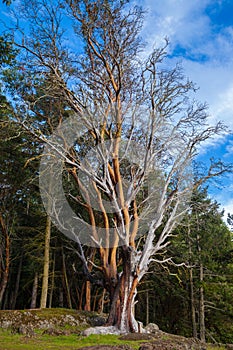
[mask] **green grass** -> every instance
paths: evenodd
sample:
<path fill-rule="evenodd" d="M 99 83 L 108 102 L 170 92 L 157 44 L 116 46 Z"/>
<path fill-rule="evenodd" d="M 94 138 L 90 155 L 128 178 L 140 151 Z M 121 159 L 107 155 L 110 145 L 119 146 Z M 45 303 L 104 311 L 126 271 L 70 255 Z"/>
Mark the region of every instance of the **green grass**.
<path fill-rule="evenodd" d="M 120 340 L 118 336 L 114 335 L 93 335 L 86 337 L 79 336 L 75 334 L 71 334 L 66 336 L 53 336 L 44 334 L 43 335 L 41 331 L 37 331 L 36 336 L 31 338 L 26 337 L 22 335 L 16 334 L 12 335 L 10 330 L 6 330 L 0 329 L 0 350 L 33 350 L 40 350 L 44 349 L 53 350 L 75 350 L 85 346 L 102 345 L 117 345 L 126 344 L 130 345 L 134 350 L 139 349 L 141 343 L 146 341 L 130 341 Z M 208 344 L 207 350 L 225 350 L 225 347 L 214 347 Z"/>
<path fill-rule="evenodd" d="M 130 345 L 134 349 L 139 349 L 141 341 L 127 341 L 119 340 L 117 335 L 93 335 L 86 337 L 79 336 L 75 334 L 71 334 L 67 336 L 54 336 L 38 333 L 35 337 L 29 338 L 22 335 L 14 334 L 13 336 L 9 330 L 0 330 L 0 350 L 16 350 L 20 349 L 27 350 L 36 349 L 34 350 L 55 349 L 60 350 L 65 349 L 69 349 L 71 350 L 78 349 L 85 346 L 100 345 L 115 345 L 126 344 Z"/>

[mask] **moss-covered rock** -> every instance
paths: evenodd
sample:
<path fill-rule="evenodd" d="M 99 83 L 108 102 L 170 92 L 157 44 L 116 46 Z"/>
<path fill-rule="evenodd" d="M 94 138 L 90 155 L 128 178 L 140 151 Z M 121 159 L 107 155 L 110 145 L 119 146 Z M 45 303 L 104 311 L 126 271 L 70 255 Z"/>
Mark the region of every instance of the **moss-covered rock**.
<path fill-rule="evenodd" d="M 6 329 L 12 329 L 13 332 L 23 334 L 20 330 L 23 325 L 24 329 L 28 329 L 28 334 L 30 333 L 29 329 L 52 330 L 68 329 L 73 332 L 77 334 L 77 330 L 81 330 L 90 326 L 96 325 L 105 322 L 106 318 L 104 316 L 89 312 L 66 309 L 34 309 L 30 310 L 0 310 L 0 327 Z"/>

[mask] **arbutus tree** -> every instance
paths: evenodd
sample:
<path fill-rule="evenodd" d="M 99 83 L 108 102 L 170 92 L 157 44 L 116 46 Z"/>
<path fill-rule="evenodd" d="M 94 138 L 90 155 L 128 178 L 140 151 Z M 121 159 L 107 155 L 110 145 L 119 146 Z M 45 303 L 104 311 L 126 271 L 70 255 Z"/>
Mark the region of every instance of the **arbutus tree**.
<path fill-rule="evenodd" d="M 167 40 L 163 48 L 153 50 L 145 59 L 139 35 L 142 25 L 143 12 L 139 7 L 129 8 L 128 1 L 89 0 L 43 1 L 21 1 L 20 15 L 27 19 L 27 31 L 21 31 L 15 37 L 15 44 L 20 51 L 18 58 L 21 69 L 21 83 L 12 89 L 18 91 L 15 100 L 15 116 L 26 130 L 45 143 L 40 170 L 40 188 L 46 210 L 60 230 L 75 242 L 75 249 L 82 262 L 88 280 L 92 283 L 99 283 L 109 292 L 110 310 L 107 324 L 115 326 L 122 331 L 140 331 L 139 326 L 134 317 L 134 306 L 136 302 L 137 287 L 153 261 L 164 263 L 173 263 L 172 257 L 165 258 L 163 254 L 169 243 L 172 231 L 187 210 L 193 187 L 197 187 L 207 179 L 221 174 L 231 168 L 213 160 L 207 173 L 194 181 L 192 177 L 192 163 L 201 144 L 208 139 L 224 131 L 223 125 L 208 126 L 208 116 L 205 105 L 193 100 L 192 95 L 195 91 L 195 85 L 185 78 L 179 64 L 170 69 L 165 65 Z M 57 129 L 51 134 L 51 117 L 37 107 L 44 101 L 49 102 L 62 101 L 63 112 L 58 115 L 56 121 Z M 85 253 L 84 245 L 94 247 L 96 259 L 89 258 Z M 70 40 L 68 40 L 62 26 L 66 27 Z M 72 19 L 73 31 L 68 25 Z"/>

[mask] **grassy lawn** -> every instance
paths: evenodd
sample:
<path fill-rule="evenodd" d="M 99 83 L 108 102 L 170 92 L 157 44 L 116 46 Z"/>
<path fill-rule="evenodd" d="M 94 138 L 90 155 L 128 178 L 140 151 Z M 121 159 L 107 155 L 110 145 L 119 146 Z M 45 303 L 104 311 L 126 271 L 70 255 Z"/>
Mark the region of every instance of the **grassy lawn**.
<path fill-rule="evenodd" d="M 33 349 L 37 350 L 44 349 L 55 349 L 59 350 L 66 349 L 78 349 L 85 346 L 90 346 L 99 344 L 106 345 L 113 345 L 126 344 L 130 345 L 134 349 L 139 349 L 141 341 L 127 341 L 119 340 L 118 336 L 112 335 L 92 335 L 88 337 L 84 337 L 73 334 L 66 336 L 54 336 L 38 333 L 35 337 L 29 338 L 22 335 L 14 334 L 13 336 L 9 330 L 4 330 L 0 329 L 0 350 L 15 350 L 19 349 L 28 350 Z"/>
<path fill-rule="evenodd" d="M 28 350 L 32 349 L 39 350 L 45 350 L 50 349 L 59 350 L 68 349 L 72 350 L 87 346 L 100 345 L 129 345 L 133 349 L 139 349 L 141 343 L 149 342 L 149 340 L 140 340 L 136 337 L 137 340 L 129 340 L 131 337 L 125 338 L 128 340 L 119 339 L 120 337 L 116 335 L 93 335 L 86 337 L 79 335 L 82 330 L 88 327 L 88 321 L 94 317 L 98 317 L 99 315 L 95 313 L 90 313 L 82 311 L 63 309 L 36 309 L 34 310 L 17 310 L 15 311 L 9 310 L 0 311 L 0 318 L 4 321 L 11 321 L 16 326 L 24 324 L 32 325 L 35 331 L 35 336 L 31 337 L 16 333 L 12 334 L 11 329 L 6 329 L 0 328 L 0 350 L 19 350 L 17 349 Z M 47 322 L 55 330 L 64 332 L 67 331 L 69 335 L 57 335 L 43 334 L 43 330 L 37 328 L 38 320 L 45 323 Z M 167 341 L 174 344 L 174 350 L 176 341 L 179 340 L 179 336 L 171 335 L 173 334 L 163 333 L 157 341 Z M 224 346 L 219 347 L 208 345 L 207 350 L 225 350 Z"/>
<path fill-rule="evenodd" d="M 92 335 L 88 337 L 84 337 L 73 334 L 66 336 L 53 336 L 40 333 L 42 332 L 37 332 L 36 336 L 31 338 L 26 337 L 22 335 L 16 334 L 11 334 L 10 330 L 6 330 L 0 329 L 0 350 L 16 350 L 20 349 L 25 350 L 29 350 L 33 349 L 37 350 L 52 349 L 56 350 L 69 349 L 71 350 L 78 349 L 85 346 L 100 345 L 115 345 L 126 344 L 130 345 L 134 349 L 139 349 L 141 343 L 146 341 L 127 341 L 119 340 L 117 335 Z M 224 347 L 213 347 L 209 345 L 207 350 L 224 350 Z"/>

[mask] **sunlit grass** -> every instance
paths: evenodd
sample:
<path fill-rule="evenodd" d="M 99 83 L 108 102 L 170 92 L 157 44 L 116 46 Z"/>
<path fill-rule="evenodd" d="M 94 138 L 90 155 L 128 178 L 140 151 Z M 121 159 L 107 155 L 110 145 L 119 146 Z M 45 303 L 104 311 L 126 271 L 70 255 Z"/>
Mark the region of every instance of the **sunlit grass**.
<path fill-rule="evenodd" d="M 66 336 L 53 336 L 45 334 L 37 333 L 35 337 L 31 337 L 31 338 L 16 334 L 13 335 L 9 330 L 0 330 L 0 350 L 12 350 L 23 349 L 27 350 L 34 349 L 38 350 L 43 349 L 58 349 L 56 350 L 65 349 L 78 349 L 85 346 L 102 345 L 115 345 L 126 344 L 130 345 L 134 349 L 139 349 L 141 341 L 127 341 L 119 340 L 117 335 L 90 335 L 89 337 L 85 337 L 79 336 L 75 334 L 71 334 Z"/>
<path fill-rule="evenodd" d="M 55 336 L 43 333 L 43 330 L 35 329 L 35 336 L 29 337 L 23 335 L 17 334 L 12 334 L 10 329 L 6 330 L 0 328 L 0 350 L 20 350 L 18 349 L 26 350 L 40 350 L 44 349 L 59 350 L 77 350 L 81 348 L 96 345 L 129 345 L 133 349 L 138 350 L 142 342 L 149 342 L 149 340 L 122 340 L 116 335 L 91 335 L 87 337 L 72 333 L 68 335 L 57 335 Z M 227 350 L 224 346 L 215 347 L 208 343 L 207 350 Z M 160 340 L 163 341 L 174 341 L 174 335 L 169 336 L 168 334 L 163 336 Z M 175 343 L 174 348 L 175 350 Z"/>

